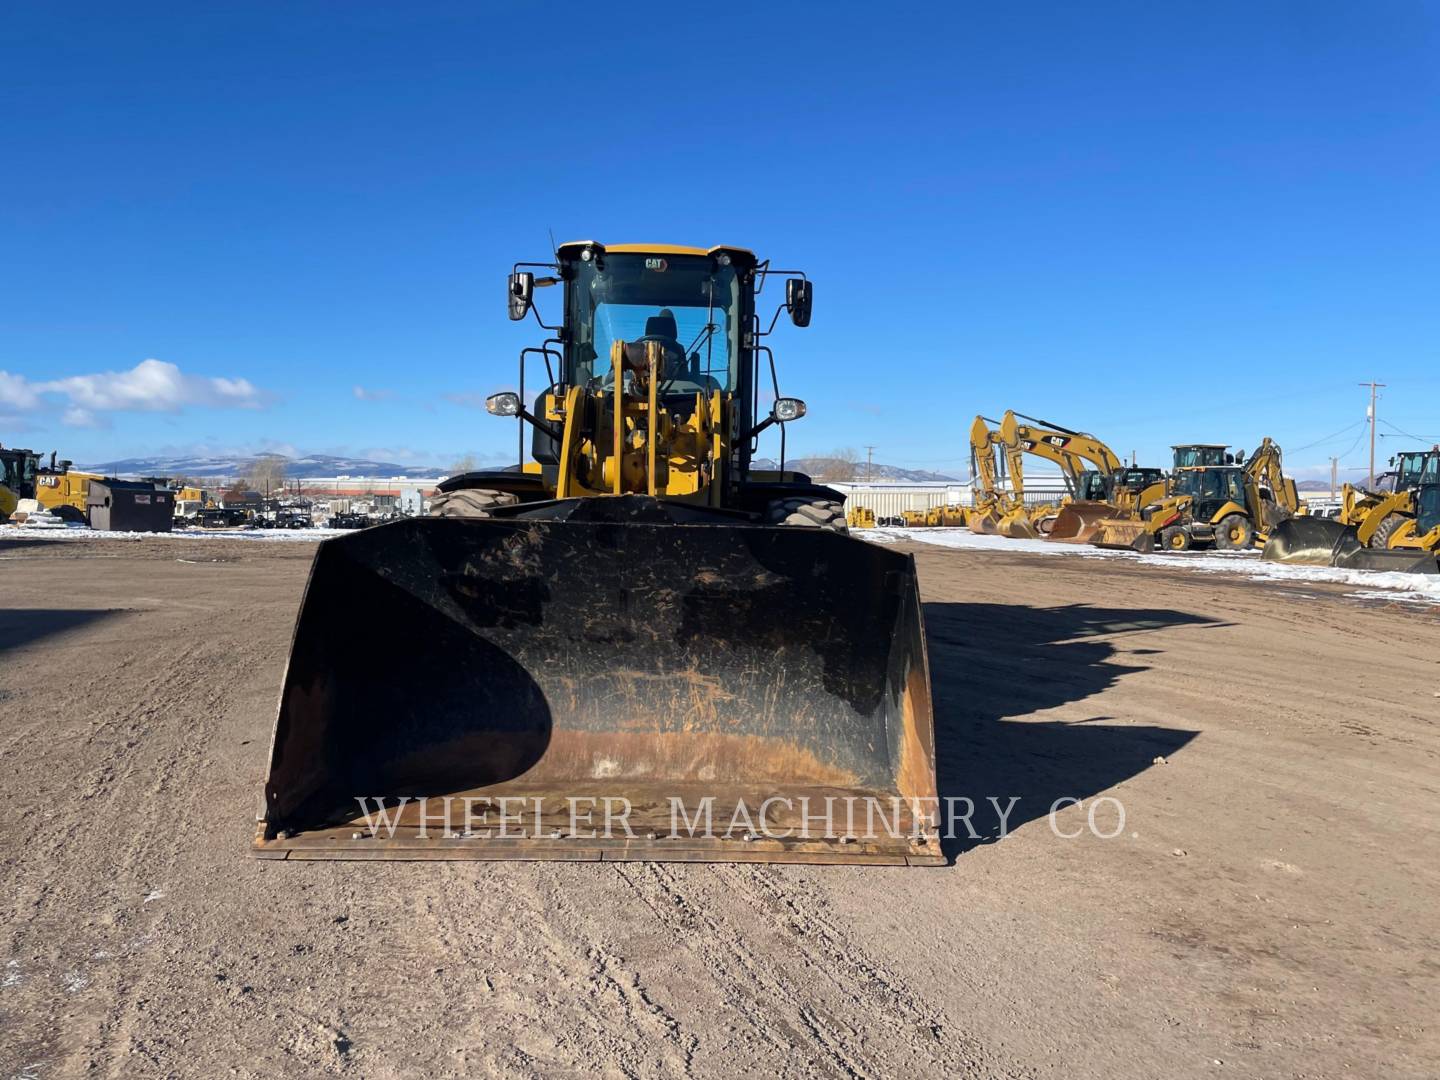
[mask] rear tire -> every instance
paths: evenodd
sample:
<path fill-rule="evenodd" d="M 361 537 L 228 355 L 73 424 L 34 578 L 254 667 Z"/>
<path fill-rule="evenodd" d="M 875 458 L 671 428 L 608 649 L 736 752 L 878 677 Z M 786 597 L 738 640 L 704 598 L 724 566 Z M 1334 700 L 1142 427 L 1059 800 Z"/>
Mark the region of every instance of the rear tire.
<path fill-rule="evenodd" d="M 451 518 L 489 518 L 495 508 L 516 504 L 520 501 L 516 495 L 491 489 L 470 488 L 439 493 L 430 501 L 428 516 Z"/>
<path fill-rule="evenodd" d="M 1171 526 L 1161 530 L 1159 535 L 1160 549 L 1169 552 L 1181 552 L 1189 550 L 1192 546 L 1192 541 L 1190 535 L 1186 529 L 1180 526 Z"/>
<path fill-rule="evenodd" d="M 789 498 L 769 502 L 765 518 L 767 524 L 782 526 L 822 529 L 848 535 L 848 527 L 842 503 L 829 500 L 801 498 Z"/>
<path fill-rule="evenodd" d="M 1228 551 L 1248 551 L 1254 546 L 1255 530 L 1253 523 L 1245 516 L 1238 514 L 1229 514 L 1215 526 L 1215 542 L 1218 549 Z"/>
<path fill-rule="evenodd" d="M 1396 513 L 1392 513 L 1383 520 L 1372 535 L 1368 546 L 1373 549 L 1388 549 L 1391 536 L 1408 519 L 1406 515 Z"/>

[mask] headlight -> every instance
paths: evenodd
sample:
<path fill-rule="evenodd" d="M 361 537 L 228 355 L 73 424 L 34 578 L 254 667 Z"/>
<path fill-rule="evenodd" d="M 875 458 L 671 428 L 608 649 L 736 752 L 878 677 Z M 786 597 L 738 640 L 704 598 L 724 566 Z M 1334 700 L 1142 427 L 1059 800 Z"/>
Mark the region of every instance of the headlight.
<path fill-rule="evenodd" d="M 517 416 L 520 411 L 520 401 L 518 395 L 512 392 L 502 392 L 490 396 L 486 399 L 485 406 L 487 413 L 498 416 Z"/>
<path fill-rule="evenodd" d="M 772 416 L 777 422 L 784 423 L 802 417 L 806 414 L 806 406 L 803 400 L 792 398 L 777 398 L 772 411 Z"/>

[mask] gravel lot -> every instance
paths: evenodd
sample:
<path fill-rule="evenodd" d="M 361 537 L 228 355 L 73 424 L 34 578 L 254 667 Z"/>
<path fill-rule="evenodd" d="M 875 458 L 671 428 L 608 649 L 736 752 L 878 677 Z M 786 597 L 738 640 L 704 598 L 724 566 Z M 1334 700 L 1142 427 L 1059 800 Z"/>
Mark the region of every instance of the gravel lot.
<path fill-rule="evenodd" d="M 659 865 L 268 863 L 247 858 L 278 686 L 312 546 L 224 539 L 111 541 L 0 537 L 0 792 L 9 811 L 0 820 L 0 1077 L 675 1076 L 1434 1077 L 1440 1070 L 1434 1015 L 1440 857 L 1435 818 L 1440 742 L 1440 620 L 1434 607 L 1352 596 L 1353 586 L 1198 574 L 1125 560 L 1057 559 L 1033 553 L 917 546 L 935 687 L 941 794 L 975 799 L 978 839 L 951 843 L 952 866 L 930 869 Z M 1003 839 L 986 797 L 1013 804 Z"/>

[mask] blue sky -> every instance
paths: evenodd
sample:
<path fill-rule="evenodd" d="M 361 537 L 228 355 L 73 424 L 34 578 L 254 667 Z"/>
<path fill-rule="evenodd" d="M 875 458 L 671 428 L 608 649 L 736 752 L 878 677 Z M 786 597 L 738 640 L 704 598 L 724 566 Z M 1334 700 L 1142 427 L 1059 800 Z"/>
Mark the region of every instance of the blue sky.
<path fill-rule="evenodd" d="M 517 351 L 536 335 L 503 317 L 504 276 L 513 260 L 544 258 L 549 238 L 741 244 L 813 276 L 817 295 L 812 327 L 776 335 L 783 390 L 807 399 L 811 414 L 790 429 L 792 454 L 874 445 L 877 461 L 963 473 L 968 417 L 1012 408 L 1092 431 L 1146 463 L 1164 463 L 1171 441 L 1282 442 L 1293 472 L 1364 465 L 1364 378 L 1385 381 L 1381 420 L 1420 438 L 1440 437 L 1440 7 L 1397 0 L 1370 4 L 1306 2 L 871 5 L 275 4 L 8 5 L 0 37 L 0 438 L 91 462 L 142 453 L 297 448 L 446 464 L 465 452 L 498 463 L 511 457 L 514 430 L 472 404 L 514 381 Z M 1382 454 L 1412 440 L 1382 439 Z"/>

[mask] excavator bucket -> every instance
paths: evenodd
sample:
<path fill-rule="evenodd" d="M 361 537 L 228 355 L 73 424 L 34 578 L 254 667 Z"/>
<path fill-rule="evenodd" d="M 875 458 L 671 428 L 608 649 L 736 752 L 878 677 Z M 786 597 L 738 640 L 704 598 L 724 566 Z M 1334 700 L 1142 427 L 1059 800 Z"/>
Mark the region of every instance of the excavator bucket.
<path fill-rule="evenodd" d="M 1005 515 L 998 523 L 996 528 L 999 534 L 1012 539 L 1033 539 L 1038 538 L 1039 534 L 1037 527 L 1027 511 L 1022 508 Z"/>
<path fill-rule="evenodd" d="M 740 523 L 680 523 L 654 498 L 623 496 L 541 504 L 544 517 L 406 520 L 321 543 L 300 611 L 279 708 L 254 855 L 273 858 L 635 860 L 939 864 L 932 713 L 917 581 L 912 557 L 831 532 Z"/>
<path fill-rule="evenodd" d="M 1289 564 L 1327 566 L 1342 568 L 1427 574 L 1440 574 L 1440 563 L 1435 554 L 1419 550 L 1368 548 L 1360 542 L 1356 528 L 1332 519 L 1302 516 L 1279 522 L 1270 533 L 1262 553 L 1265 560 Z"/>
<path fill-rule="evenodd" d="M 1082 544 L 1090 543 L 1100 530 L 1103 521 L 1116 518 L 1120 512 L 1117 507 L 1105 502 L 1095 501 L 1073 501 L 1062 506 L 1047 537 L 1049 541 Z"/>
<path fill-rule="evenodd" d="M 967 525 L 972 532 L 984 535 L 998 535 L 1001 516 L 997 510 L 991 509 L 972 511 L 967 515 Z"/>

